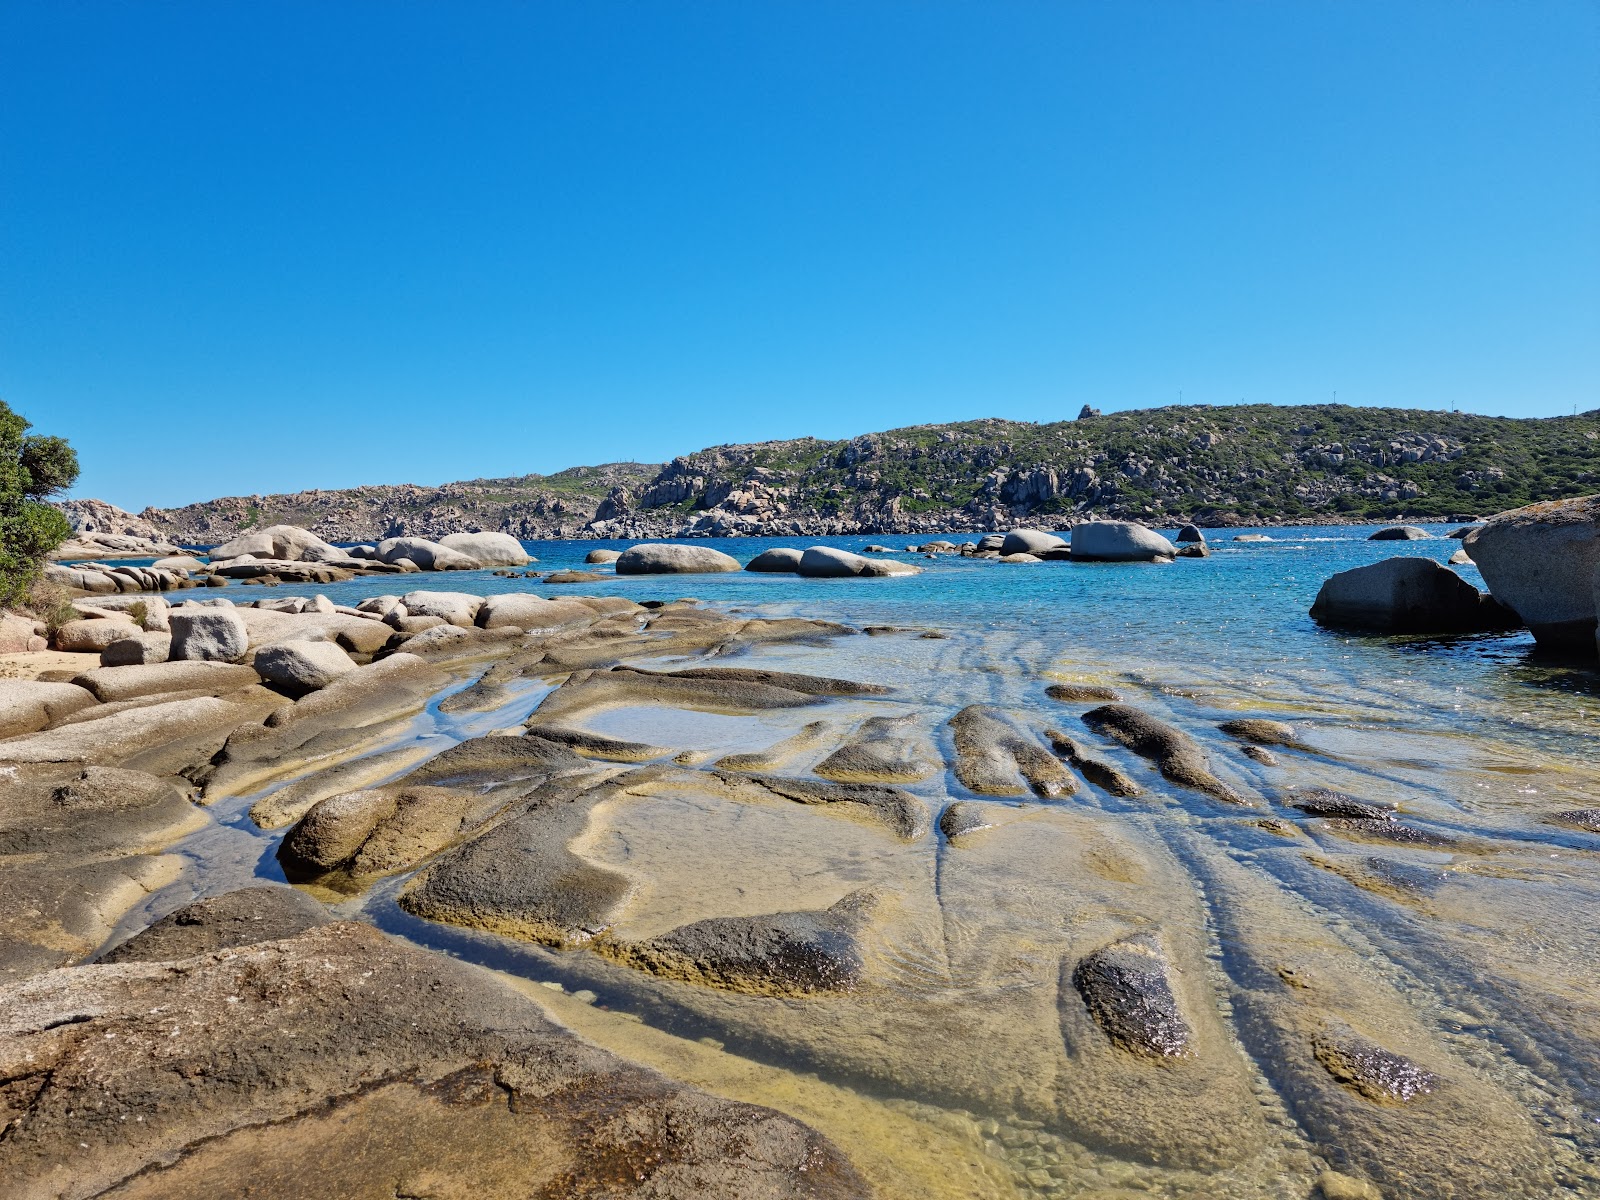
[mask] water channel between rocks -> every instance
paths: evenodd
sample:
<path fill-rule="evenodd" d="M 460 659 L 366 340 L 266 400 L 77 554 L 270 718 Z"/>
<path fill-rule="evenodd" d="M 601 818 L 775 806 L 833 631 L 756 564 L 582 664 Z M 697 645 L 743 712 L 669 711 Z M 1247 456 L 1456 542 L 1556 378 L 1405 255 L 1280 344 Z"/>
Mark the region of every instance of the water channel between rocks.
<path fill-rule="evenodd" d="M 812 581 L 744 576 L 603 579 L 568 591 L 662 599 L 691 594 L 717 610 L 891 627 L 877 633 L 651 660 L 659 671 L 709 663 L 847 678 L 890 690 L 756 712 L 617 702 L 572 715 L 566 726 L 660 751 L 646 775 L 634 764 L 593 761 L 597 776 L 633 781 L 598 800 L 567 847 L 582 864 L 628 880 L 610 935 L 635 946 L 710 919 L 832 912 L 853 955 L 849 985 L 790 995 L 719 986 L 582 945 L 564 948 L 416 917 L 396 903 L 416 872 L 384 877 L 354 895 L 313 888 L 337 912 L 502 973 L 584 1037 L 690 1084 L 792 1113 L 833 1138 L 885 1197 L 1309 1197 L 1329 1167 L 1361 1178 L 1376 1160 L 1439 1173 L 1437 1195 L 1557 1196 L 1600 1196 L 1600 997 L 1600 837 L 1549 821 L 1554 813 L 1600 805 L 1593 741 L 1600 689 L 1594 671 L 1539 660 L 1525 634 L 1443 640 L 1350 638 L 1315 628 L 1303 614 L 1328 573 L 1399 552 L 1443 559 L 1457 543 L 1366 544 L 1361 530 L 1272 530 L 1273 544 L 1219 545 L 1210 559 L 1163 565 L 1014 565 L 901 556 L 928 569 L 909 579 Z M 1079 777 L 1068 795 L 979 795 L 960 783 L 952 716 L 983 705 L 1040 748 L 1054 729 L 1135 780 L 1142 794 L 1119 797 Z M 900 826 L 763 791 L 726 767 L 730 756 L 780 747 L 772 774 L 806 780 L 845 741 L 890 728 L 919 817 Z M 274 853 L 285 829 L 259 830 L 247 815 L 254 802 L 314 772 L 300 770 L 213 804 L 210 824 L 174 847 L 189 869 L 122 922 L 114 942 L 192 898 L 283 875 Z M 375 762 L 364 787 L 402 776 L 424 757 L 469 738 L 522 726 L 564 673 L 517 680 L 488 711 L 454 712 L 441 703 L 484 671 L 477 663 L 413 717 L 384 727 L 357 753 Z M 1237 806 L 1175 783 L 1080 719 L 1095 703 L 1049 699 L 1051 683 L 1099 685 L 1195 738 Z M 1098 963 L 1122 981 L 1140 954 L 1165 963 L 1183 1047 L 1171 1056 L 1108 1041 L 1092 988 Z M 1297 740 L 1261 763 L 1217 726 L 1239 716 L 1292 722 Z M 1290 802 L 1314 788 L 1399 810 L 1392 822 L 1307 814 Z M 439 590 L 560 592 L 537 581 L 467 573 L 403 581 Z M 398 587 L 387 578 L 327 586 L 229 589 L 232 599 L 324 592 L 341 604 Z M 1412 1070 L 1421 1086 L 1378 1095 L 1360 1069 L 1381 1055 L 1391 1074 Z M 543 569 L 576 566 L 593 543 L 528 543 Z M 972 831 L 952 835 L 939 818 L 956 801 L 976 806 Z M 771 542 L 710 542 L 747 559 Z"/>

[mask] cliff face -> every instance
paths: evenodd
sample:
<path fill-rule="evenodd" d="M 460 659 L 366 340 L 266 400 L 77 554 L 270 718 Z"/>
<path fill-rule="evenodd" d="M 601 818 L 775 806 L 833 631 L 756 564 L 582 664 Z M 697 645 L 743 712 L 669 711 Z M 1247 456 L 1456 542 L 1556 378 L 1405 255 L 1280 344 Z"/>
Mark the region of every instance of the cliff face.
<path fill-rule="evenodd" d="M 1057 526 L 1096 515 L 1219 525 L 1469 517 L 1536 501 L 1594 492 L 1600 484 L 1600 410 L 1564 418 L 1518 419 L 1399 409 L 1251 406 L 1190 406 L 1131 411 L 1042 424 L 987 420 L 900 429 L 839 441 L 805 439 L 708 448 L 659 467 L 628 463 L 431 488 L 403 485 L 233 498 L 140 514 L 167 535 L 186 542 L 218 541 L 254 527 L 281 522 L 302 525 L 330 541 L 496 529 L 521 537 L 800 536 L 981 530 L 1028 522 Z"/>

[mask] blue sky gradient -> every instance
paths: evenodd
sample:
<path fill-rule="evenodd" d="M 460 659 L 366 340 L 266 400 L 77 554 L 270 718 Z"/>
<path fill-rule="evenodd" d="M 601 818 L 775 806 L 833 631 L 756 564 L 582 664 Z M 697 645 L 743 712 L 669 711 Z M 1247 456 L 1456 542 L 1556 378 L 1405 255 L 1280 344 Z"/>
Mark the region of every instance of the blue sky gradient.
<path fill-rule="evenodd" d="M 1542 417 L 1600 406 L 1600 5 L 1572 2 L 862 3 L 89 3 L 8 1 L 0 15 L 0 398 L 80 449 L 83 494 L 133 508 L 244 493 L 515 474 L 611 460 L 659 461 L 707 445 L 989 416 L 1034 420 L 1183 401 L 1387 404 Z"/>

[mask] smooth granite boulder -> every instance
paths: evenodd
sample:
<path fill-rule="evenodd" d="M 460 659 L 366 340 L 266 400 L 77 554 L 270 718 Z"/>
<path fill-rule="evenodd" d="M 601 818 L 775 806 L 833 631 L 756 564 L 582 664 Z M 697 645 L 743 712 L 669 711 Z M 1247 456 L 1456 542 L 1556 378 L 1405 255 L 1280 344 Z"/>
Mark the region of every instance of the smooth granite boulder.
<path fill-rule="evenodd" d="M 145 665 L 165 662 L 170 658 L 171 634 L 163 632 L 146 632 L 111 643 L 101 654 L 101 666 Z"/>
<path fill-rule="evenodd" d="M 585 562 L 591 564 L 608 564 L 616 562 L 623 552 L 607 549 L 597 549 L 589 551 L 585 558 Z"/>
<path fill-rule="evenodd" d="M 1178 543 L 1193 543 L 1204 544 L 1206 539 L 1202 530 L 1194 524 L 1186 524 L 1180 528 L 1174 540 Z"/>
<path fill-rule="evenodd" d="M 1367 540 L 1379 541 L 1398 540 L 1421 540 L 1428 539 L 1431 535 L 1419 527 L 1408 525 L 1402 525 L 1383 528 L 1371 534 Z"/>
<path fill-rule="evenodd" d="M 476 624 L 485 629 L 512 627 L 529 632 L 543 632 L 586 623 L 596 618 L 597 613 L 578 598 L 551 600 L 529 593 L 510 593 L 487 596 L 476 613 Z"/>
<path fill-rule="evenodd" d="M 1066 547 L 1069 543 L 1058 535 L 1034 529 L 1013 529 L 1005 535 L 997 548 L 1002 556 L 1025 553 L 1041 556 L 1048 551 Z M 990 548 L 980 543 L 980 549 Z"/>
<path fill-rule="evenodd" d="M 438 540 L 440 545 L 475 560 L 483 567 L 500 566 L 522 566 L 534 561 L 519 541 L 506 532 L 452 533 Z"/>
<path fill-rule="evenodd" d="M 1163 536 L 1141 525 L 1116 521 L 1092 521 L 1075 526 L 1072 531 L 1071 548 L 1073 561 L 1169 561 L 1176 557 L 1176 548 Z"/>
<path fill-rule="evenodd" d="M 39 731 L 51 723 L 97 703 L 96 697 L 88 690 L 75 684 L 29 680 L 0 679 L 0 739 Z"/>
<path fill-rule="evenodd" d="M 1594 579 L 1600 567 L 1600 495 L 1581 498 L 1544 502 L 1498 514 L 1463 539 L 1463 545 L 1479 569 L 1492 595 L 1502 604 L 1516 611 L 1543 647 L 1570 652 L 1594 653 L 1597 625 Z"/>
<path fill-rule="evenodd" d="M 347 554 L 302 528 L 286 524 L 272 526 L 259 531 L 242 535 L 212 549 L 208 556 L 213 563 L 237 558 L 247 554 L 259 559 L 272 559 L 290 561 L 324 562 L 346 558 Z"/>
<path fill-rule="evenodd" d="M 113 618 L 91 618 L 66 622 L 57 629 L 54 639 L 54 649 L 68 652 L 89 653 L 101 653 L 114 642 L 139 635 L 142 630 L 130 621 Z"/>
<path fill-rule="evenodd" d="M 992 533 L 983 536 L 975 545 L 975 551 L 980 552 L 999 552 L 1006 541 L 1006 534 Z"/>
<path fill-rule="evenodd" d="M 1323 584 L 1310 611 L 1311 618 L 1325 625 L 1393 633 L 1448 633 L 1511 628 L 1519 624 L 1515 615 L 1448 568 L 1427 557 L 1397 557 L 1335 574 Z"/>
<path fill-rule="evenodd" d="M 480 565 L 476 559 L 431 540 L 416 537 L 387 538 L 377 544 L 375 553 L 379 561 L 394 565 L 403 565 L 406 561 L 423 570 L 465 570 L 478 569 Z"/>
<path fill-rule="evenodd" d="M 616 570 L 619 575 L 642 574 L 682 574 L 731 572 L 741 570 L 740 564 L 732 557 L 709 547 L 677 544 L 648 543 L 632 547 L 622 553 L 616 561 Z"/>
<path fill-rule="evenodd" d="M 401 601 L 409 616 L 436 616 L 453 625 L 464 628 L 474 627 L 477 613 L 484 603 L 483 597 L 460 592 L 414 591 L 402 596 Z"/>
<path fill-rule="evenodd" d="M 325 687 L 340 676 L 356 669 L 356 665 L 346 652 L 336 643 L 324 641 L 291 641 L 264 646 L 256 652 L 253 662 L 254 670 L 266 682 L 289 694 L 298 696 Z"/>
<path fill-rule="evenodd" d="M 803 551 L 797 571 L 800 575 L 810 577 L 851 577 L 863 575 L 872 564 L 871 560 L 849 552 L 825 546 L 814 546 Z"/>
<path fill-rule="evenodd" d="M 745 570 L 755 572 L 788 573 L 798 573 L 803 555 L 801 551 L 792 548 L 780 547 L 767 550 L 756 556 L 746 565 Z"/>
<path fill-rule="evenodd" d="M 172 636 L 170 658 L 174 661 L 192 660 L 234 662 L 245 654 L 250 644 L 250 632 L 245 620 L 230 608 L 208 608 L 188 612 L 186 608 L 173 611 L 169 618 Z"/>
<path fill-rule="evenodd" d="M 169 693 L 206 693 L 217 695 L 256 685 L 259 681 L 256 671 L 249 666 L 213 661 L 172 661 L 157 663 L 99 667 L 77 676 L 72 682 L 91 692 L 100 701 L 110 703 Z"/>

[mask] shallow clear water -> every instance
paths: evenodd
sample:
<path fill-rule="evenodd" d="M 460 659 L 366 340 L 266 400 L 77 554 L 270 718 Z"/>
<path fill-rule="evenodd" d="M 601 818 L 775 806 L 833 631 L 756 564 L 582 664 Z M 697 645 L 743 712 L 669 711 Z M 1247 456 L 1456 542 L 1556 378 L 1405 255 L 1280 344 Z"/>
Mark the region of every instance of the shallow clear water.
<path fill-rule="evenodd" d="M 386 880 L 339 910 L 518 977 L 599 1001 L 557 1008 L 585 1034 L 681 1077 L 816 1121 L 893 1196 L 1306 1196 L 1340 1145 L 1284 1098 L 1295 1090 L 1275 1045 L 1250 1023 L 1261 964 L 1292 962 L 1364 1021 L 1367 1036 L 1455 1056 L 1441 1124 L 1407 1132 L 1402 1111 L 1383 1117 L 1410 1144 L 1444 1144 L 1440 1195 L 1489 1195 L 1496 1170 L 1517 1174 L 1517 1196 L 1599 1195 L 1595 1041 L 1600 1033 L 1600 838 L 1546 820 L 1559 810 L 1600 805 L 1594 741 L 1600 696 L 1596 670 L 1542 659 L 1526 633 L 1441 639 L 1355 637 L 1318 628 L 1306 612 L 1328 574 L 1398 554 L 1448 559 L 1458 541 L 1368 542 L 1369 527 L 1270 529 L 1271 543 L 1232 543 L 1239 530 L 1217 531 L 1211 558 L 1164 564 L 1029 564 L 898 554 L 926 569 L 911 578 L 822 580 L 762 574 L 616 578 L 563 586 L 481 572 L 366 578 L 329 586 L 229 587 L 230 599 L 322 593 L 339 602 L 418 589 L 699 599 L 719 607 L 921 631 L 751 650 L 739 662 L 888 683 L 892 695 L 750 717 L 619 706 L 577 720 L 592 731 L 710 756 L 765 747 L 821 716 L 842 732 L 867 714 L 911 714 L 935 757 L 952 758 L 948 718 L 965 704 L 998 704 L 1035 734 L 1055 725 L 1141 780 L 1146 795 L 1124 801 L 1087 786 L 1063 802 L 973 797 L 945 770 L 907 786 L 934 815 L 953 798 L 993 805 L 995 829 L 957 849 L 932 832 L 911 841 L 780 800 L 729 799 L 689 772 L 598 808 L 574 852 L 638 880 L 620 934 L 644 938 L 707 916 L 823 908 L 859 887 L 892 897 L 869 937 L 870 990 L 859 999 L 753 1000 L 653 979 L 587 952 L 554 950 L 414 919 L 393 903 L 402 880 Z M 1056 980 L 1061 958 L 1154 920 L 1182 953 L 1200 1007 L 1214 1006 L 1213 1049 L 1247 1065 L 1193 1102 L 1240 1105 L 1239 1116 L 1194 1129 L 1166 1107 L 1144 1114 L 1138 1094 L 1116 1101 L 1119 1076 L 1082 1063 L 1085 1095 L 1057 1071 Z M 1043 690 L 1053 680 L 1105 683 L 1200 741 L 1219 777 L 1257 801 L 1239 812 L 1161 780 L 1143 761 L 1096 737 Z M 1283 804 L 1292 790 L 1315 786 L 1399 806 L 1406 819 L 1457 841 L 1449 847 L 1383 844 L 1300 819 Z M 278 878 L 270 834 L 248 825 L 246 796 L 216 809 L 225 825 L 189 840 L 200 890 L 220 891 L 255 873 Z M 434 704 L 381 745 L 443 744 L 523 721 L 545 693 L 530 682 L 495 712 L 450 717 Z M 1314 752 L 1279 751 L 1279 766 L 1255 764 L 1216 725 L 1241 714 L 1291 721 Z M 626 543 L 528 542 L 540 572 L 581 567 L 589 550 Z M 1448 1123 L 1455 1096 L 1483 1129 L 1488 1166 L 1453 1163 L 1474 1139 Z M 1095 1126 L 1089 1110 L 1121 1104 L 1140 1135 Z M 706 539 L 743 562 L 781 540 Z M 1556 1147 L 1529 1166 L 1512 1151 L 1532 1128 Z M 1268 815 L 1301 820 L 1292 840 L 1259 824 Z M 805 775 L 827 747 L 801 752 L 783 771 Z M 822 539 L 857 551 L 883 536 Z M 187 899 L 169 895 L 128 925 Z M 1356 1125 L 1342 1135 L 1352 1143 L 1378 1136 Z"/>

